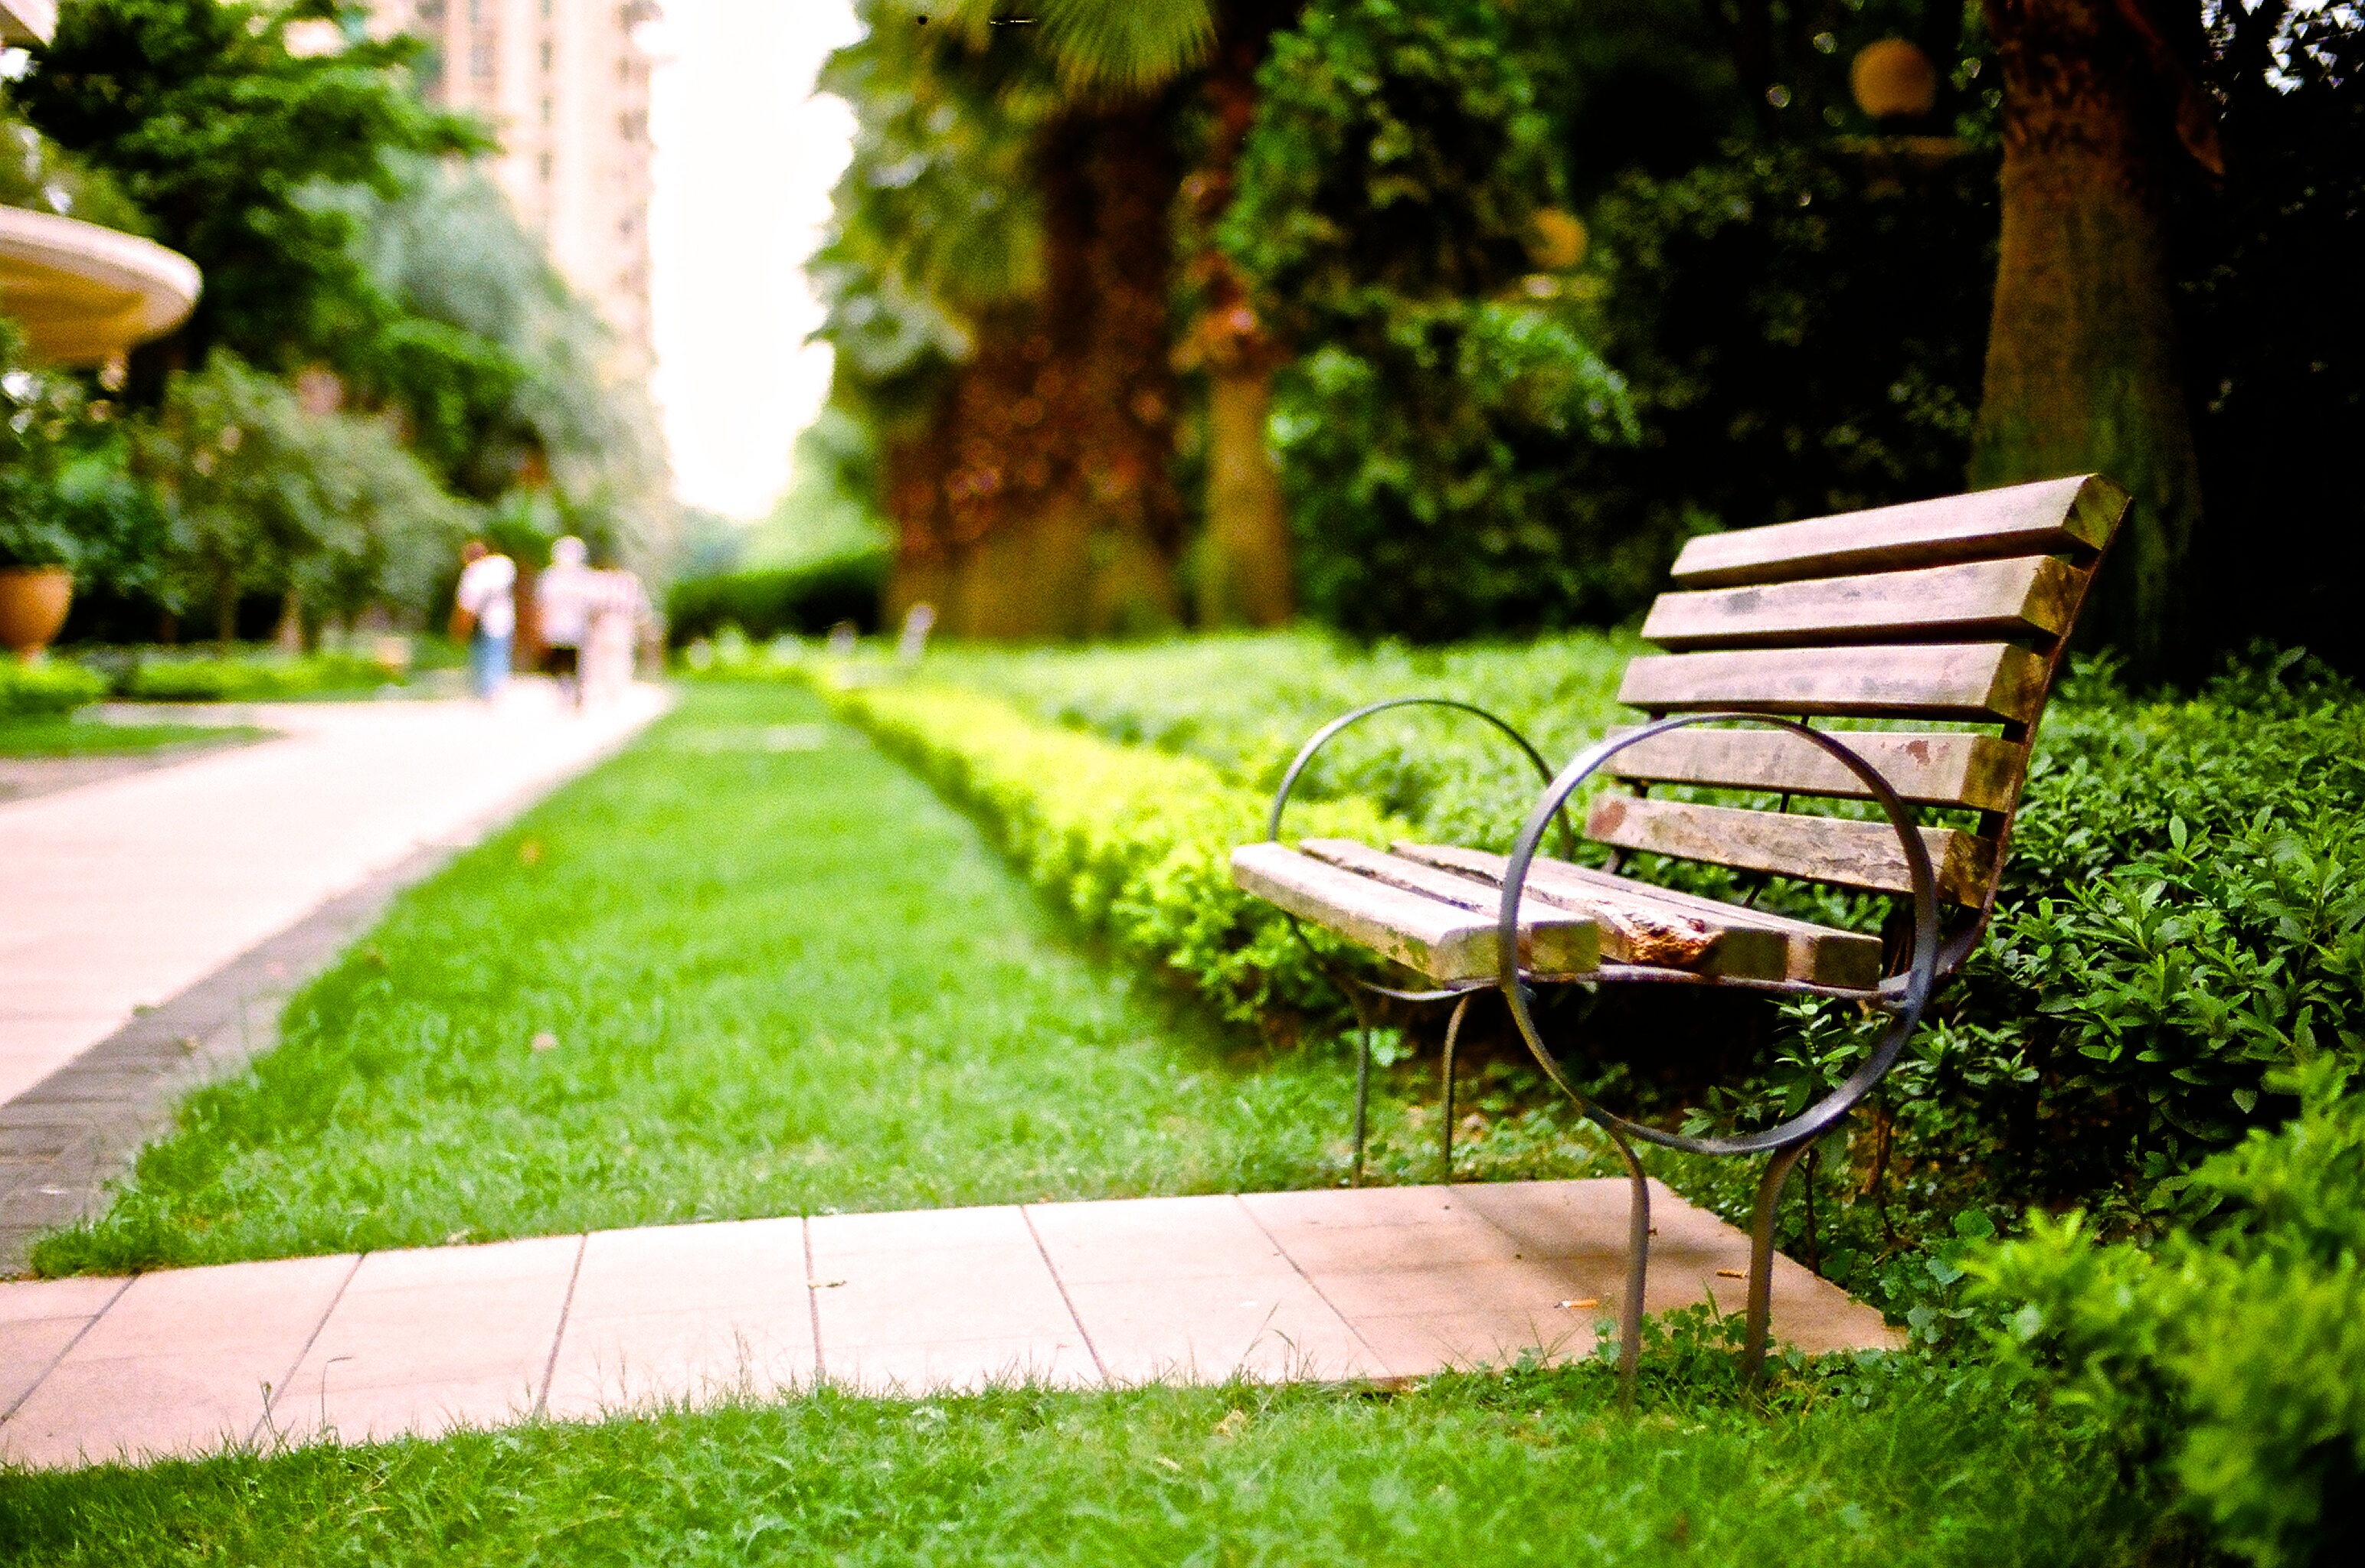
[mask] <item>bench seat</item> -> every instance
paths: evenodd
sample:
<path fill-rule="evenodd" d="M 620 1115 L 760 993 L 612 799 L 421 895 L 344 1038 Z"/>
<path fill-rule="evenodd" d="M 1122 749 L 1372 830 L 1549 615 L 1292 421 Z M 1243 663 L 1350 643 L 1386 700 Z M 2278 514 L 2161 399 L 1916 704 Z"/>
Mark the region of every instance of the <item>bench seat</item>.
<path fill-rule="evenodd" d="M 1574 979 L 1623 967 L 1671 969 L 1729 980 L 1795 983 L 1839 991 L 1872 990 L 1878 983 L 1883 952 L 1877 938 L 1652 886 L 1559 860 L 1540 857 L 1531 863 L 1522 910 L 1520 968 L 1538 979 Z M 1399 841 L 1384 852 L 1349 840 L 1310 839 L 1293 850 L 1274 842 L 1243 846 L 1232 857 L 1235 884 L 1305 920 L 1377 951 L 1446 988 L 1493 984 L 1499 977 L 1497 932 L 1504 857 L 1466 849 Z"/>

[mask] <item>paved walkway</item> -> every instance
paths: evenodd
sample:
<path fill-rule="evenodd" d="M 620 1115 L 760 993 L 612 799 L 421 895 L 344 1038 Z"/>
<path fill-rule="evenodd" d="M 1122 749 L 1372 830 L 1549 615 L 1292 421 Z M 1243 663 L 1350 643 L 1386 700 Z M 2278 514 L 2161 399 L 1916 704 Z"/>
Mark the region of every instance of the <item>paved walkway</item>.
<path fill-rule="evenodd" d="M 7 897 L 0 904 L 0 1103 L 10 1101 L 124 1025 L 138 1009 L 162 1003 L 320 906 L 430 845 L 463 841 L 614 748 L 665 707 L 661 690 L 637 687 L 620 703 L 579 716 L 560 710 L 547 688 L 522 682 L 497 710 L 468 702 L 422 701 L 263 705 L 211 710 L 219 722 L 258 723 L 285 733 L 283 738 L 0 807 L 0 865 L 6 866 Z"/>
<path fill-rule="evenodd" d="M 756 1220 L 47 1282 L 0 1282 L 0 1459 L 39 1467 L 325 1439 L 353 1440 L 796 1390 L 824 1379 L 869 1391 L 913 1393 L 1027 1378 L 1085 1387 L 1167 1380 L 1396 1377 L 1517 1358 L 1586 1354 L 1621 1291 L 1626 1183 L 1587 1181 L 1210 1196 Z M 1740 1310 L 1747 1244 L 1741 1233 L 1653 1184 L 1653 1311 L 1715 1296 L 1725 1311 Z M 1877 1313 L 1784 1259 L 1774 1275 L 1776 1336 L 1811 1351 L 1895 1345 Z"/>

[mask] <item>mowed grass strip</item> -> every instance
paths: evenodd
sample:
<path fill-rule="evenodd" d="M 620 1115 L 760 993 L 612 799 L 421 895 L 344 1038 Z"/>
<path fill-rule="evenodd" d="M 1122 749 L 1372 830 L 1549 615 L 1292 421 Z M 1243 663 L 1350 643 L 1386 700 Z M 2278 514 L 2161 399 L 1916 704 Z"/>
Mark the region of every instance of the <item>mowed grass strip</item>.
<path fill-rule="evenodd" d="M 2130 1561 L 2156 1525 L 2160 1503 L 2128 1490 L 2112 1464 L 1981 1388 L 1946 1392 L 1936 1369 L 1870 1373 L 1770 1410 L 1724 1390 L 1663 1393 L 1620 1413 L 1602 1368 L 1444 1377 L 1395 1394 L 1310 1387 L 1146 1389 L 1097 1394 L 1021 1389 L 915 1403 L 826 1393 L 780 1403 L 344 1450 L 329 1448 L 57 1475 L 0 1474 L 0 1558 L 25 1564 L 217 1562 L 883 1563 L 1480 1563 L 2019 1564 Z"/>
<path fill-rule="evenodd" d="M 280 1047 L 242 1077 L 196 1093 L 104 1216 L 40 1242 L 34 1265 L 46 1273 L 134 1269 L 728 1217 L 1325 1184 L 1338 1179 L 1347 1125 L 1344 1060 L 1327 1051 L 1261 1057 L 1074 941 L 966 821 L 796 686 L 699 687 L 642 741 L 399 900 L 382 925 L 290 1005 Z"/>

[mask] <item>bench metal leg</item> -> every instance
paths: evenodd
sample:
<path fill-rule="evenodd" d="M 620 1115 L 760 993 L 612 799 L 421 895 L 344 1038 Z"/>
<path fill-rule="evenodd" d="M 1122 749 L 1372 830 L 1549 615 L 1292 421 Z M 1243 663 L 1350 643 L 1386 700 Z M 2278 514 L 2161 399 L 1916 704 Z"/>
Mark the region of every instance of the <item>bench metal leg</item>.
<path fill-rule="evenodd" d="M 1754 1386 L 1762 1381 L 1770 1331 L 1770 1268 L 1773 1253 L 1773 1231 L 1780 1195 L 1793 1168 L 1811 1146 L 1812 1138 L 1781 1148 L 1775 1152 L 1759 1184 L 1753 1213 L 1745 1335 L 1741 1364 L 1745 1383 Z"/>
<path fill-rule="evenodd" d="M 1363 1019 L 1358 1031 L 1358 1052 L 1353 1124 L 1353 1151 L 1350 1184 L 1359 1188 L 1362 1182 L 1368 1126 L 1368 1105 L 1373 1049 L 1373 1028 L 1368 1019 Z"/>
<path fill-rule="evenodd" d="M 1451 1184 L 1454 1178 L 1452 1157 L 1455 1109 L 1455 1073 L 1458 1036 L 1474 992 L 1463 994 L 1456 1002 L 1450 1018 L 1444 1038 L 1442 1066 L 1440 1163 L 1442 1183 Z"/>
<path fill-rule="evenodd" d="M 1620 1307 L 1619 1374 L 1621 1403 L 1631 1406 L 1638 1372 L 1651 1233 L 1648 1184 L 1644 1170 L 1630 1141 L 1617 1128 L 1604 1126 L 1627 1167 L 1631 1182 L 1629 1261 L 1625 1293 Z"/>

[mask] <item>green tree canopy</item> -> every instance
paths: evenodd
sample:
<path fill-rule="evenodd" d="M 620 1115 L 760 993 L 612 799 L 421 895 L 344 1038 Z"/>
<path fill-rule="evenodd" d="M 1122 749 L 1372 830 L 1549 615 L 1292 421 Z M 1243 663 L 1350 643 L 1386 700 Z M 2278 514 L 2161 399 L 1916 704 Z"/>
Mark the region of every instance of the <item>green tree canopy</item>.
<path fill-rule="evenodd" d="M 206 290 L 189 323 L 150 357 L 194 365 L 217 342 L 258 364 L 279 366 L 315 357 L 344 368 L 393 314 L 353 253 L 350 214 L 305 198 L 318 185 L 361 185 L 392 196 L 400 185 L 395 154 L 471 152 L 490 144 L 473 118 L 431 108 L 416 94 L 409 68 L 422 45 L 405 36 L 372 40 L 362 30 L 367 9 L 342 0 L 301 0 L 282 9 L 240 0 L 67 0 L 51 43 L 35 47 L 33 69 L 9 90 L 29 120 L 56 142 L 108 174 L 151 219 L 155 237 L 199 264 Z M 323 18 L 339 22 L 350 41 L 338 52 L 302 58 L 289 51 L 286 34 L 292 22 Z"/>

